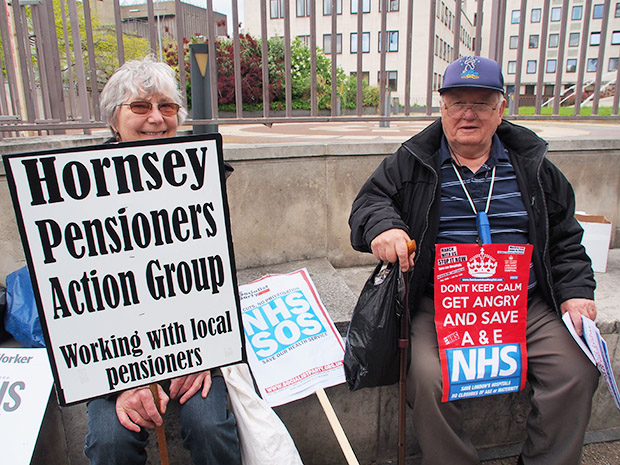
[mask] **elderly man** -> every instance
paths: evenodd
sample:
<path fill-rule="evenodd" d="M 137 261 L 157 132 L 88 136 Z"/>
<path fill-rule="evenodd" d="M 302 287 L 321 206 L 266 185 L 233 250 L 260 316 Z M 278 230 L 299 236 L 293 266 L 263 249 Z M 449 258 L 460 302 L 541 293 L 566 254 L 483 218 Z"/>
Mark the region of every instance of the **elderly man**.
<path fill-rule="evenodd" d="M 447 66 L 440 94 L 441 118 L 404 143 L 396 153 L 385 159 L 364 185 L 353 204 L 350 220 L 352 246 L 358 251 L 372 252 L 380 261 L 399 262 L 403 272 L 411 268 L 411 362 L 408 374 L 407 398 L 413 409 L 413 422 L 425 465 L 479 464 L 478 453 L 461 426 L 460 401 L 442 402 L 442 374 L 435 323 L 434 278 L 436 244 L 476 243 L 488 233 L 477 226 L 476 215 L 484 211 L 489 217 L 491 242 L 501 244 L 533 244 L 533 250 L 527 296 L 527 322 L 523 337 L 527 345 L 527 378 L 532 389 L 530 414 L 527 420 L 527 437 L 518 463 L 529 465 L 570 465 L 579 463 L 593 395 L 598 383 L 598 372 L 571 337 L 560 317 L 568 311 L 579 333 L 582 315 L 595 319 L 594 295 L 595 283 L 590 261 L 580 243 L 583 231 L 574 217 L 575 202 L 572 187 L 559 170 L 546 159 L 547 144 L 529 130 L 502 120 L 505 107 L 503 75 L 496 61 L 480 57 L 463 57 Z M 419 244 L 415 256 L 408 257 L 406 243 L 412 238 Z"/>

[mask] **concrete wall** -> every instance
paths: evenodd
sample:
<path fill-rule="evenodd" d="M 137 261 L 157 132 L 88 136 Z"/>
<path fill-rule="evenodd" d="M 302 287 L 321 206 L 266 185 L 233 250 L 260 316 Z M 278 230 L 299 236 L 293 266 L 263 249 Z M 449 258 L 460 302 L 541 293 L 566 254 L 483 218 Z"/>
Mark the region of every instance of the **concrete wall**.
<path fill-rule="evenodd" d="M 384 143 L 344 144 L 331 144 L 309 145 L 228 146 L 224 148 L 225 159 L 231 162 L 236 172 L 228 179 L 228 188 L 232 229 L 237 265 L 238 269 L 315 258 L 326 258 L 336 267 L 352 266 L 372 262 L 372 257 L 352 251 L 349 242 L 348 216 L 352 202 L 360 187 L 382 158 L 396 150 L 399 144 Z M 612 247 L 618 245 L 617 233 L 620 216 L 620 141 L 583 140 L 578 142 L 555 142 L 550 145 L 549 158 L 561 168 L 575 188 L 578 210 L 606 216 L 613 224 Z M 24 261 L 3 169 L 0 176 L 0 282 L 4 282 L 6 274 L 22 266 Z M 7 146 L 0 148 L 0 153 L 31 151 L 55 147 L 62 143 L 80 145 L 99 143 L 97 139 L 80 138 L 72 140 L 63 139 L 53 143 L 27 140 L 20 146 Z"/>

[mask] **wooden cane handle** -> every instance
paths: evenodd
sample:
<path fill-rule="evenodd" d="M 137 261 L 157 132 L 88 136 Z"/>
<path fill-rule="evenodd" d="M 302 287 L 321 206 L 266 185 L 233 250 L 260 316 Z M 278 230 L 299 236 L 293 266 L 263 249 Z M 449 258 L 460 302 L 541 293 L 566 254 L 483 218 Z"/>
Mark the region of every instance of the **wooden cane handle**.
<path fill-rule="evenodd" d="M 156 426 L 157 439 L 160 455 L 161 465 L 170 465 L 164 426 L 162 425 Z M 149 386 L 149 389 L 153 397 L 157 409 L 160 414 L 162 413 L 160 409 L 160 401 L 157 384 L 152 382 Z"/>
<path fill-rule="evenodd" d="M 407 242 L 408 255 L 409 255 L 413 254 L 416 250 L 417 247 L 416 242 L 415 240 L 411 240 Z"/>

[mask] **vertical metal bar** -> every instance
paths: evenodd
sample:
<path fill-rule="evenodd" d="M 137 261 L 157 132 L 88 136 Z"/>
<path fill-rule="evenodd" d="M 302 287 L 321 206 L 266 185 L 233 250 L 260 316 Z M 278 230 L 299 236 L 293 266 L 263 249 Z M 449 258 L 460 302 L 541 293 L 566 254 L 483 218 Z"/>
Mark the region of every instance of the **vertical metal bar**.
<path fill-rule="evenodd" d="M 285 79 L 285 117 L 292 117 L 292 93 L 291 70 L 291 42 L 290 19 L 290 0 L 282 0 L 284 5 L 284 37 Z"/>
<path fill-rule="evenodd" d="M 569 0 L 563 0 L 562 7 L 562 17 L 560 31 L 560 39 L 558 57 L 558 63 L 559 65 L 556 70 L 556 77 L 554 91 L 554 98 L 553 115 L 559 115 L 559 110 L 561 94 L 561 86 L 564 63 L 564 58 L 566 39 L 568 8 Z"/>
<path fill-rule="evenodd" d="M 455 19 L 453 23 L 454 28 L 453 49 L 454 54 L 451 61 L 455 60 L 459 57 L 460 45 L 460 36 L 461 20 L 462 8 L 460 0 L 455 0 Z"/>
<path fill-rule="evenodd" d="M 489 57 L 501 64 L 503 60 L 503 44 L 505 31 L 506 15 L 506 2 L 502 0 L 492 0 L 491 14 L 490 35 L 495 40 L 490 40 Z"/>
<path fill-rule="evenodd" d="M 580 48 L 579 60 L 577 77 L 576 90 L 575 88 L 576 95 L 574 109 L 574 115 L 580 115 L 583 91 L 586 57 L 588 45 L 588 40 L 590 21 L 592 6 L 592 0 L 586 0 L 586 2 L 584 10 L 583 23 L 581 35 L 582 38 Z"/>
<path fill-rule="evenodd" d="M 601 81 L 605 48 L 608 25 L 610 5 L 610 0 L 605 0 L 601 27 L 599 47 L 597 61 L 597 67 L 595 75 L 595 86 L 592 107 L 592 115 L 598 115 L 601 86 Z M 617 83 L 615 88 L 618 88 Z"/>
<path fill-rule="evenodd" d="M 243 113 L 243 99 L 241 81 L 240 45 L 238 24 L 239 26 L 238 9 L 237 0 L 232 0 L 233 32 L 233 44 L 234 48 L 233 52 L 234 58 L 234 75 L 235 91 L 236 113 L 236 118 L 241 118 Z"/>
<path fill-rule="evenodd" d="M 426 115 L 430 116 L 432 112 L 432 101 L 433 89 L 431 83 L 432 83 L 434 67 L 434 52 L 435 34 L 436 12 L 436 0 L 430 0 L 429 30 L 428 42 L 429 42 L 427 54 L 427 83 L 426 87 L 427 91 L 426 98 Z"/>
<path fill-rule="evenodd" d="M 521 0 L 520 11 L 519 32 L 518 34 L 520 39 L 518 43 L 516 66 L 516 70 L 514 86 L 514 102 L 511 113 L 513 115 L 518 114 L 518 113 L 521 79 L 523 59 L 523 49 L 526 38 L 525 37 L 525 29 L 527 5 L 527 0 Z"/>
<path fill-rule="evenodd" d="M 122 31 L 121 13 L 119 0 L 113 0 L 114 4 L 115 24 L 116 35 L 117 41 L 117 47 L 118 63 L 119 67 L 123 65 L 125 61 L 124 54 L 124 45 Z"/>
<path fill-rule="evenodd" d="M 184 45 L 185 30 L 184 25 L 185 11 L 180 0 L 175 0 L 175 4 L 177 37 L 177 57 L 179 69 L 179 83 L 183 102 L 187 103 L 187 91 L 186 87 L 187 79 L 187 72 L 185 64 L 185 43 Z"/>
<path fill-rule="evenodd" d="M 538 60 L 539 64 L 536 89 L 535 112 L 536 116 L 541 114 L 543 89 L 544 75 L 546 71 L 546 64 L 545 60 L 547 47 L 548 25 L 550 6 L 550 0 L 545 0 L 543 3 L 542 19 L 539 55 Z M 556 66 L 556 73 L 557 71 L 557 64 Z"/>
<path fill-rule="evenodd" d="M 0 14 L 2 18 L 7 18 L 7 21 L 0 21 L 0 36 L 2 39 L 2 43 L 5 61 L 5 65 L 9 87 L 9 93 L 11 104 L 11 110 L 9 111 L 7 101 L 7 113 L 11 112 L 15 115 L 19 115 L 21 111 L 20 109 L 19 92 L 17 82 L 17 66 L 15 61 L 12 47 L 13 41 L 13 34 L 12 34 L 9 20 L 11 16 L 5 1 L 0 1 Z"/>
<path fill-rule="evenodd" d="M 413 10 L 414 4 L 413 0 L 409 0 L 407 10 L 407 21 L 406 44 L 406 53 L 405 76 L 405 106 L 404 110 L 407 117 L 410 113 L 411 87 L 411 78 L 412 56 L 413 26 Z"/>
<path fill-rule="evenodd" d="M 475 40 L 476 42 L 475 44 L 474 55 L 479 56 L 481 52 L 482 33 L 483 13 L 483 0 L 478 0 L 477 3 L 476 21 L 475 30 L 476 37 Z"/>
<path fill-rule="evenodd" d="M 63 29 L 63 36 L 65 44 L 65 54 L 67 78 L 69 91 L 68 93 L 69 97 L 69 111 L 71 116 L 74 118 L 77 112 L 76 107 L 76 95 L 74 91 L 75 87 L 73 72 L 72 57 L 68 30 L 66 18 L 67 14 L 64 0 L 60 0 Z"/>
<path fill-rule="evenodd" d="M 25 49 L 27 45 L 27 37 L 24 37 L 24 30 L 22 20 L 22 15 L 25 15 L 25 11 L 20 7 L 18 1 L 12 1 L 16 41 L 18 52 L 21 73 L 23 94 L 25 105 L 27 121 L 32 122 L 34 121 L 35 113 L 32 98 L 33 90 L 31 86 L 32 81 L 27 64 Z"/>
<path fill-rule="evenodd" d="M 44 8 L 46 20 L 44 22 L 46 30 L 44 37 L 48 38 L 46 46 L 47 53 L 46 70 L 50 76 L 56 77 L 51 80 L 51 86 L 49 91 L 52 110 L 52 115 L 57 116 L 60 121 L 67 121 L 67 113 L 65 103 L 65 94 L 62 79 L 62 72 L 60 58 L 59 42 L 56 27 L 54 6 L 52 2 L 45 2 L 45 8 Z M 66 130 L 57 130 L 53 132 L 64 134 Z"/>
<path fill-rule="evenodd" d="M 311 116 L 316 116 L 318 112 L 317 81 L 316 74 L 317 65 L 316 58 L 316 0 L 310 0 L 310 39 L 311 71 Z"/>
<path fill-rule="evenodd" d="M 90 121 L 90 109 L 88 104 L 88 100 L 86 86 L 86 78 L 83 57 L 81 47 L 81 41 L 76 0 L 68 0 L 69 12 L 71 23 L 71 28 L 76 69 L 77 74 L 77 78 L 81 116 L 82 121 Z M 90 131 L 85 131 L 86 133 L 90 133 Z"/>
<path fill-rule="evenodd" d="M 380 52 L 380 70 L 379 74 L 380 78 L 379 81 L 380 90 L 379 113 L 381 115 L 386 115 L 386 110 L 385 99 L 387 83 L 386 74 L 386 58 L 389 40 L 387 36 L 387 0 L 381 0 L 381 13 Z"/>
<path fill-rule="evenodd" d="M 331 87 L 331 115 L 333 116 L 337 115 L 337 0 L 331 0 L 332 9 L 331 14 Z"/>
<path fill-rule="evenodd" d="M 363 97 L 362 93 L 363 83 L 362 69 L 363 63 L 362 61 L 363 49 L 363 0 L 357 0 L 357 46 L 356 69 L 356 114 L 360 117 L 363 113 Z"/>
<path fill-rule="evenodd" d="M 612 113 L 614 115 L 618 115 L 619 110 L 620 96 L 620 92 L 615 91 L 614 94 Z M 620 62 L 617 67 L 616 73 L 616 77 L 615 81 L 617 87 L 620 80 Z"/>
<path fill-rule="evenodd" d="M 209 49 L 208 59 L 210 68 L 211 77 L 210 84 L 212 112 L 212 119 L 218 119 L 218 113 L 217 72 L 217 64 L 216 60 L 217 46 L 215 32 L 216 26 L 213 11 L 213 0 L 207 0 L 208 33 Z"/>
<path fill-rule="evenodd" d="M 158 31 L 156 29 L 154 11 L 154 7 L 153 0 L 147 0 L 147 8 L 148 24 L 150 45 L 151 49 L 151 53 L 153 56 L 157 56 L 157 35 Z"/>
<path fill-rule="evenodd" d="M 266 2 L 270 0 L 260 0 L 261 22 L 261 50 L 262 72 L 263 108 L 263 118 L 269 118 L 270 103 L 268 57 L 268 42 L 267 19 Z"/>
<path fill-rule="evenodd" d="M 91 13 L 89 0 L 82 2 L 84 14 L 84 21 L 87 44 L 88 58 L 90 74 L 91 90 L 91 94 L 94 116 L 95 120 L 101 120 L 98 94 L 97 71 L 93 37 L 92 30 Z"/>
<path fill-rule="evenodd" d="M 43 5 L 33 5 L 31 8 L 31 13 L 35 50 L 35 54 L 37 58 L 37 69 L 35 72 L 31 50 L 29 46 L 29 64 L 33 76 L 39 75 L 39 85 L 40 91 L 35 92 L 35 109 L 37 113 L 37 118 L 41 118 L 45 119 L 51 116 L 51 107 L 49 98 L 50 94 L 49 90 L 50 88 L 47 78 L 48 76 L 46 72 L 47 57 L 45 47 L 46 38 L 50 35 L 44 35 L 41 24 L 42 19 L 40 13 L 40 7 Z M 41 103 L 43 108 L 43 115 L 39 115 L 38 96 L 40 96 Z"/>

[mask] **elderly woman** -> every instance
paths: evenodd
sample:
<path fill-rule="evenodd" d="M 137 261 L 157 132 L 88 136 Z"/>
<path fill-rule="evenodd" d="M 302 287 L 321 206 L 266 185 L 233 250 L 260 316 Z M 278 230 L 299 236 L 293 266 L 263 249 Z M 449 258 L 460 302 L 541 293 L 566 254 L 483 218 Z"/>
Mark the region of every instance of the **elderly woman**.
<path fill-rule="evenodd" d="M 109 142 L 140 140 L 175 136 L 187 113 L 183 107 L 174 72 L 168 65 L 147 59 L 127 62 L 112 75 L 101 93 L 101 109 L 115 137 Z M 195 464 L 224 465 L 241 464 L 235 417 L 227 408 L 227 391 L 223 378 L 210 370 L 173 379 L 169 382 L 168 395 L 158 383 L 160 410 L 164 412 L 170 399 L 178 399 L 180 406 L 180 431 L 184 447 L 188 449 Z M 163 420 L 148 387 L 127 390 L 117 395 L 91 400 L 88 404 L 88 418 L 89 432 L 86 437 L 85 454 L 92 464 L 118 465 L 145 464 L 147 458 L 145 449 L 148 439 L 147 429 L 163 424 Z"/>

